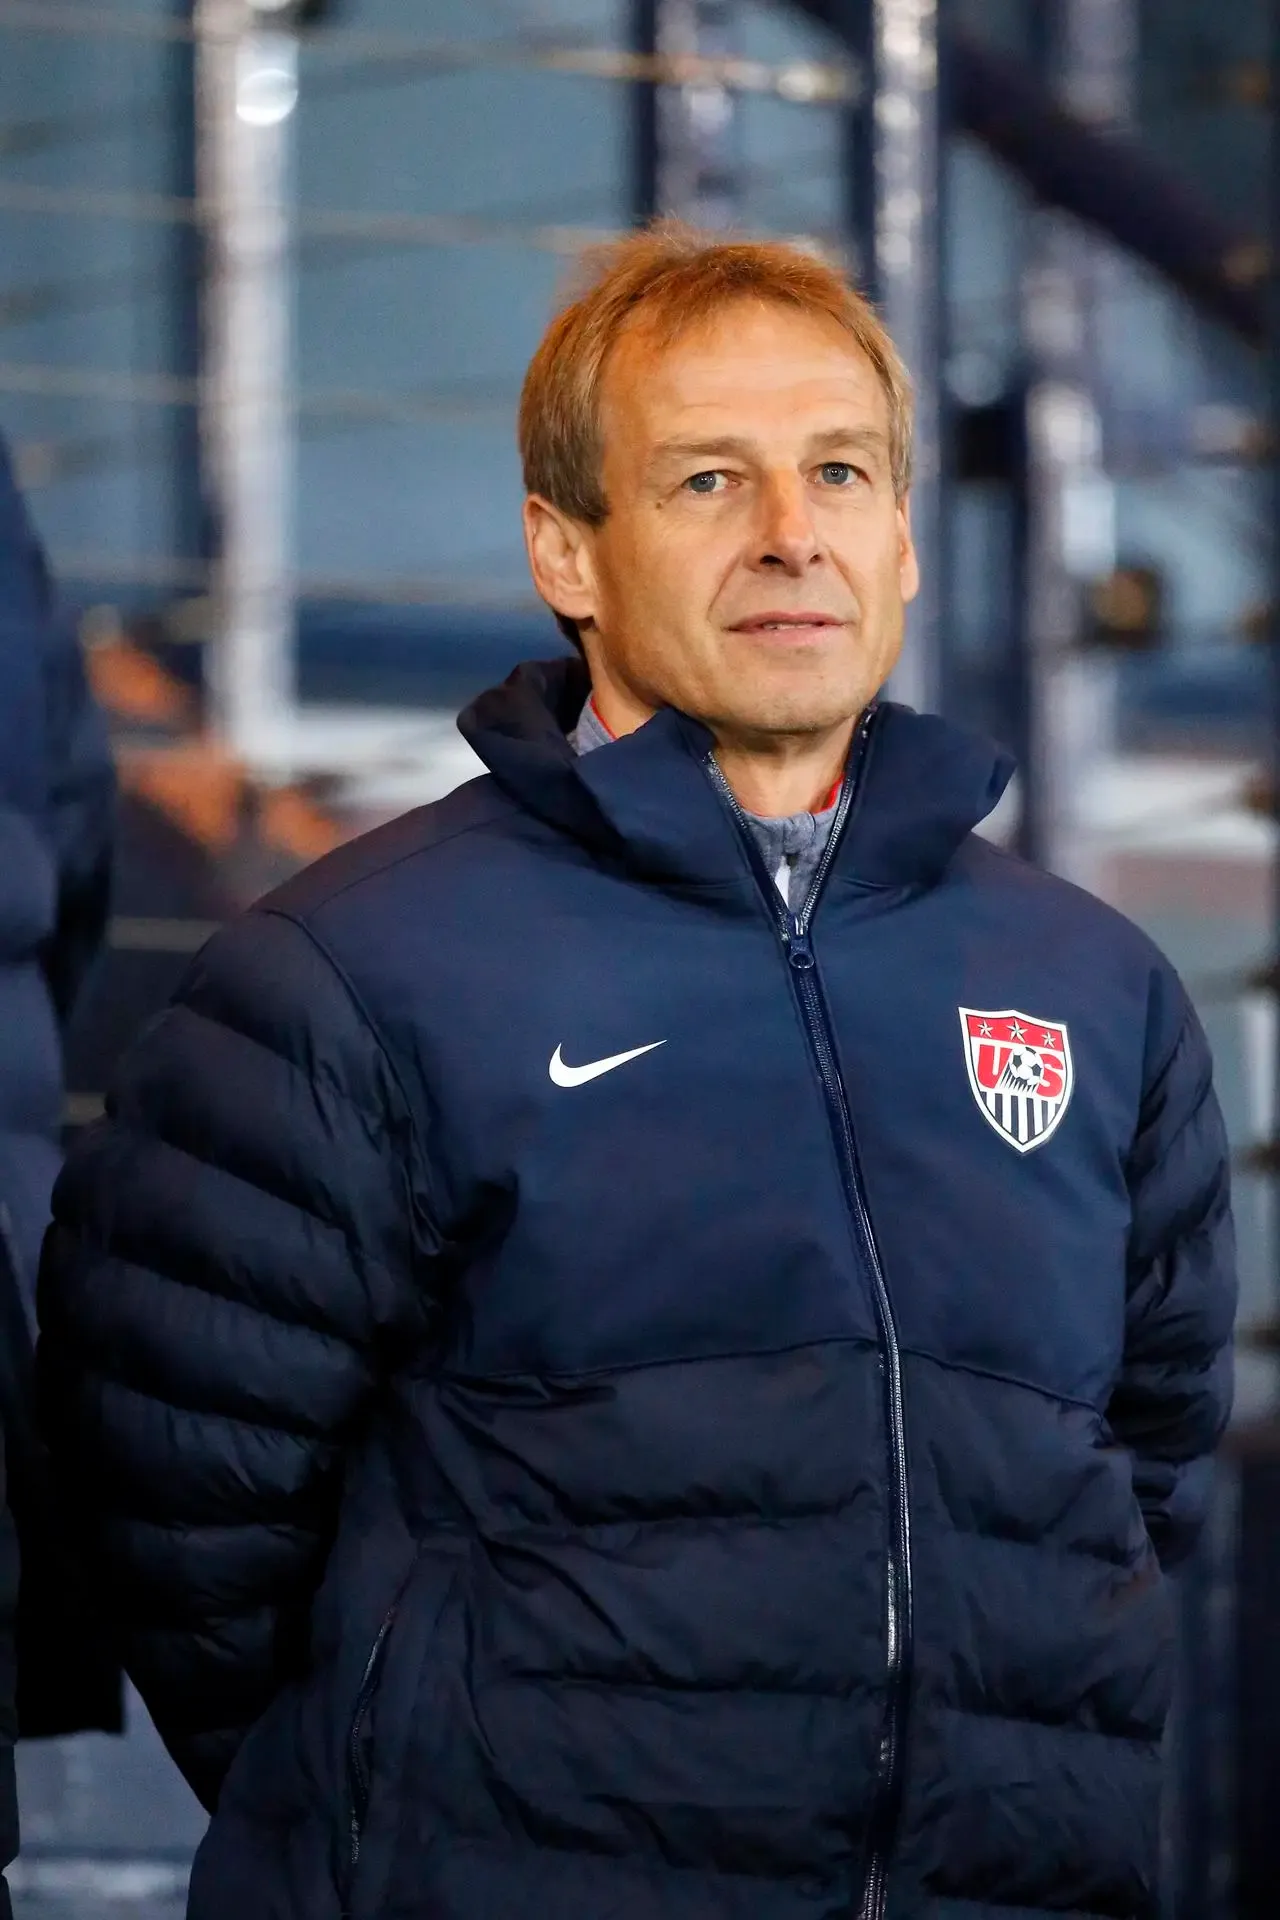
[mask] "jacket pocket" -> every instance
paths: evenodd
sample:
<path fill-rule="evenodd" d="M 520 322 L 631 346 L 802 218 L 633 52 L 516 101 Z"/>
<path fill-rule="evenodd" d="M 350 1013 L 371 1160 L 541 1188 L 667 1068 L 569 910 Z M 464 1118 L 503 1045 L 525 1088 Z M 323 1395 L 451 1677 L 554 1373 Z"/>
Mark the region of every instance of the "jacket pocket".
<path fill-rule="evenodd" d="M 366 1725 L 380 1679 L 389 1640 L 417 1563 L 415 1558 L 382 1621 L 368 1656 L 358 1691 L 346 1743 L 349 1822 L 349 1874 L 353 1875 L 358 1864 L 364 1828 L 367 1817 L 371 1784 L 371 1756 L 364 1751 Z"/>
<path fill-rule="evenodd" d="M 419 1674 L 437 1625 L 459 1581 L 466 1548 L 462 1543 L 446 1554 L 434 1542 L 430 1548 L 420 1545 L 388 1606 L 368 1653 L 352 1710 L 345 1743 L 346 1799 L 345 1866 L 341 1920 L 357 1920 L 356 1894 L 360 1892 L 359 1914 L 377 1912 L 374 1882 L 384 1880 L 390 1859 L 369 1860 L 371 1827 L 384 1794 L 389 1799 L 402 1759 Z M 394 1685 L 386 1685 L 394 1664 Z M 380 1851 L 389 1855 L 389 1841 Z"/>

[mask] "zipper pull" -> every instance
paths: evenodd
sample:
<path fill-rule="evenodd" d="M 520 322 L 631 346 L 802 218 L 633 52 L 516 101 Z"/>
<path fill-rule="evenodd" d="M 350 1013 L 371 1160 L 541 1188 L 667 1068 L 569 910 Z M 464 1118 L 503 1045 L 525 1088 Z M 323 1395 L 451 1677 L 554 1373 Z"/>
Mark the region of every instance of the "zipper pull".
<path fill-rule="evenodd" d="M 816 963 L 809 934 L 793 916 L 785 937 L 790 965 L 798 971 L 812 970 Z"/>

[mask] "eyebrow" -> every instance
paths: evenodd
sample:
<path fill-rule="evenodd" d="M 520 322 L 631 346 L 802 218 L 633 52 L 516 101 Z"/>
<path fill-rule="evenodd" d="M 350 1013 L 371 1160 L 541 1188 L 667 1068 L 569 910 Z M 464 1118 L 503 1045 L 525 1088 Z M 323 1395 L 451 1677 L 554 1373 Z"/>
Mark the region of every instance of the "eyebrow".
<path fill-rule="evenodd" d="M 728 456 L 750 459 L 757 450 L 754 443 L 743 437 L 730 435 L 699 440 L 676 440 L 659 443 L 647 463 L 650 472 L 690 460 Z M 831 427 L 813 435 L 807 444 L 810 451 L 817 452 L 836 447 L 859 447 L 886 458 L 889 450 L 888 436 L 879 428 Z"/>

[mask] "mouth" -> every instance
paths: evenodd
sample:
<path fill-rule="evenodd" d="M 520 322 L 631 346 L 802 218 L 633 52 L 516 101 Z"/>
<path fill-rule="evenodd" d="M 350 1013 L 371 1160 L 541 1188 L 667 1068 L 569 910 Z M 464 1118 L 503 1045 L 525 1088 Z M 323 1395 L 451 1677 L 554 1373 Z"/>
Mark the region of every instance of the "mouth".
<path fill-rule="evenodd" d="M 826 613 L 803 611 L 798 613 L 768 612 L 734 624 L 731 631 L 742 634 L 777 634 L 800 638 L 822 633 L 839 631 L 846 623 Z"/>

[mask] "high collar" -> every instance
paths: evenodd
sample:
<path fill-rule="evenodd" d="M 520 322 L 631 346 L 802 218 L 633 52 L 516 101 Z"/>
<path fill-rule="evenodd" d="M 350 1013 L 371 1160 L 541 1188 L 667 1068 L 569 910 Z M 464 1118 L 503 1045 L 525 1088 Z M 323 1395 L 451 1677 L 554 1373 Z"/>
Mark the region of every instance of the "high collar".
<path fill-rule="evenodd" d="M 503 789 L 527 811 L 652 880 L 742 887 L 752 885 L 738 830 L 705 771 L 714 740 L 703 724 L 669 708 L 604 751 L 577 758 L 566 736 L 576 722 L 590 689 L 586 669 L 579 659 L 523 663 L 502 686 L 482 694 L 459 718 L 460 731 Z M 913 887 L 937 881 L 971 830 L 994 808 L 1014 769 L 1010 755 L 981 737 L 941 719 L 882 702 L 872 716 L 858 790 L 835 860 L 836 877 L 875 888 Z"/>

